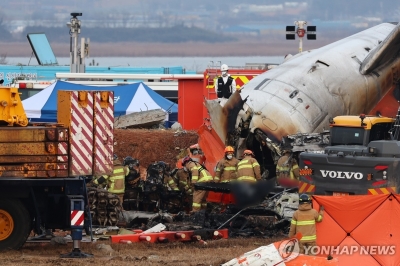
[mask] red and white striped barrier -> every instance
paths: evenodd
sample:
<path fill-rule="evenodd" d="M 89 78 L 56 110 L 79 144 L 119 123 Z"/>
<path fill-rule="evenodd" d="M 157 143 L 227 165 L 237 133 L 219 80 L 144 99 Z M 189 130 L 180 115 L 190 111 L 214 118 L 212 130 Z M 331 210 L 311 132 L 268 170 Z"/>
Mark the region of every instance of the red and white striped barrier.
<path fill-rule="evenodd" d="M 71 226 L 84 226 L 84 211 L 77 210 L 73 210 L 72 212 L 71 210 Z"/>
<path fill-rule="evenodd" d="M 112 160 L 113 156 L 113 140 L 114 118 L 114 94 L 112 91 L 102 92 L 98 91 L 93 93 L 94 101 L 94 146 L 93 171 L 93 175 L 98 175 L 102 174 L 107 173 L 111 174 L 113 170 L 113 164 Z"/>

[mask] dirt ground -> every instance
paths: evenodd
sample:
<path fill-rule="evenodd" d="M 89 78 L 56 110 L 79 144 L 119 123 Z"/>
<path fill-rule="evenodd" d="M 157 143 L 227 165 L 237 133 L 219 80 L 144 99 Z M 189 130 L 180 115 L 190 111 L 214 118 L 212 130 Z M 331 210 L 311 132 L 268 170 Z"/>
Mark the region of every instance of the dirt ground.
<path fill-rule="evenodd" d="M 94 258 L 76 259 L 69 259 L 59 258 L 60 254 L 69 253 L 72 249 L 72 243 L 68 243 L 68 245 L 54 246 L 49 243 L 27 243 L 19 251 L 8 251 L 0 253 L 0 257 L 1 265 L 13 266 L 26 265 L 55 265 L 59 266 L 76 265 L 82 266 L 106 264 L 108 266 L 117 266 L 130 265 L 145 266 L 149 265 L 192 266 L 220 265 L 246 252 L 271 243 L 279 239 L 272 239 L 251 238 L 243 239 L 237 238 L 235 239 L 225 239 L 209 241 L 206 245 L 198 243 L 181 243 L 177 242 L 162 244 L 141 243 L 123 244 L 111 244 L 112 251 L 108 253 L 102 251 L 97 247 L 102 244 L 109 244 L 108 240 L 94 243 L 82 243 L 81 248 L 82 252 L 93 254 Z"/>
<path fill-rule="evenodd" d="M 139 159 L 141 166 L 147 169 L 147 166 L 153 162 L 158 161 L 164 161 L 170 164 L 173 169 L 177 160 L 177 156 L 191 145 L 197 143 L 198 139 L 197 131 L 182 131 L 178 132 L 171 129 L 114 129 L 114 151 L 122 161 L 122 159 L 127 156 L 131 156 L 133 158 Z"/>

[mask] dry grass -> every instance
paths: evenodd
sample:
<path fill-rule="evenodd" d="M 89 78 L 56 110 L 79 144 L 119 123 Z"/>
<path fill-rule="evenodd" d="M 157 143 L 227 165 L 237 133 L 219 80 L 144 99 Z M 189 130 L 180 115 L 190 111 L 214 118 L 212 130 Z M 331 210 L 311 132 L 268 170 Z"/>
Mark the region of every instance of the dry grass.
<path fill-rule="evenodd" d="M 129 245 L 125 244 L 111 244 L 115 254 L 103 254 L 95 247 L 100 243 L 108 244 L 108 241 L 104 241 L 95 243 L 82 243 L 82 252 L 94 254 L 94 258 L 80 259 L 61 259 L 58 255 L 68 253 L 72 248 L 72 242 L 66 246 L 55 246 L 45 243 L 27 243 L 21 250 L 15 251 L 9 251 L 0 253 L 1 265 L 13 266 L 26 265 L 55 265 L 60 266 L 75 265 L 84 266 L 105 264 L 109 266 L 131 265 L 144 266 L 150 265 L 191 266 L 219 265 L 228 261 L 246 252 L 254 249 L 260 246 L 267 245 L 280 239 L 269 239 L 251 238 L 243 239 L 238 238 L 234 239 L 226 239 L 209 241 L 207 245 L 203 245 L 199 243 L 179 243 L 179 242 L 163 244 L 135 243 Z"/>

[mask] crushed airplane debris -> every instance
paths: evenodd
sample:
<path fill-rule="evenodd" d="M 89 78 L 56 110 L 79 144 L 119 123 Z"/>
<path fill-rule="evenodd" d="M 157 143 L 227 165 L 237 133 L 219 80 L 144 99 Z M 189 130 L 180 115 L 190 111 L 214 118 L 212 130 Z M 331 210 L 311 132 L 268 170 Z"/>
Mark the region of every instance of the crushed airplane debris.
<path fill-rule="evenodd" d="M 136 112 L 129 114 L 120 116 L 115 119 L 114 126 L 116 128 L 147 128 L 160 125 L 164 122 L 166 116 L 166 112 L 161 109 L 156 109 L 154 110 L 149 110 L 140 112 Z"/>
<path fill-rule="evenodd" d="M 373 112 L 388 116 L 395 116 L 397 109 L 397 100 L 393 106 L 385 105 L 379 105 L 381 99 L 389 97 L 393 100 L 396 96 L 392 94 L 395 87 L 399 86 L 400 72 L 400 24 L 394 23 L 384 23 L 371 28 L 318 49 L 303 52 L 287 58 L 282 64 L 252 79 L 239 90 L 234 93 L 223 107 L 215 100 L 206 100 L 205 105 L 210 115 L 212 127 L 216 132 L 223 143 L 235 146 L 239 152 L 246 148 L 253 148 L 253 151 L 263 164 L 264 168 L 275 172 L 274 162 L 280 154 L 279 146 L 284 137 L 299 133 L 318 133 L 329 127 L 329 119 L 339 115 L 356 115 Z M 271 155 L 271 151 L 276 153 Z"/>
<path fill-rule="evenodd" d="M 167 231 L 212 230 L 229 229 L 229 237 L 268 237 L 287 234 L 292 213 L 298 208 L 298 195 L 290 192 L 296 189 L 290 189 L 279 192 L 275 191 L 275 179 L 259 181 L 255 185 L 245 184 L 223 184 L 211 183 L 197 184 L 196 189 L 221 191 L 225 193 L 232 193 L 235 203 L 221 207 L 220 204 L 209 204 L 208 209 L 193 213 L 186 213 L 184 205 L 172 210 L 165 204 L 161 204 L 164 196 L 168 199 L 173 191 L 163 191 L 163 196 L 154 201 L 153 208 L 144 210 L 122 210 L 118 208 L 119 198 L 105 190 L 90 187 L 88 193 L 93 223 L 94 227 L 117 226 L 145 231 L 160 223 L 165 224 Z"/>

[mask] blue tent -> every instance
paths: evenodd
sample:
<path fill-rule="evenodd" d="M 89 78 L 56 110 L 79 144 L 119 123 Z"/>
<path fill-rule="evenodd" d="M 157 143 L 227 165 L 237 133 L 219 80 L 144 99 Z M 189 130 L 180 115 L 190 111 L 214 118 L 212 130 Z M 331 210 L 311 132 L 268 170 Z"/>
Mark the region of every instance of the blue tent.
<path fill-rule="evenodd" d="M 28 118 L 32 122 L 57 122 L 57 94 L 58 90 L 75 90 L 98 91 L 106 90 L 110 91 L 114 91 L 114 116 L 116 117 L 127 114 L 144 111 L 157 109 L 161 109 L 167 112 L 166 121 L 170 121 L 169 125 L 177 120 L 178 116 L 178 105 L 158 94 L 145 84 L 141 82 L 117 86 L 89 86 L 65 82 L 63 81 L 57 81 L 45 89 L 23 101 L 23 105 Z"/>

